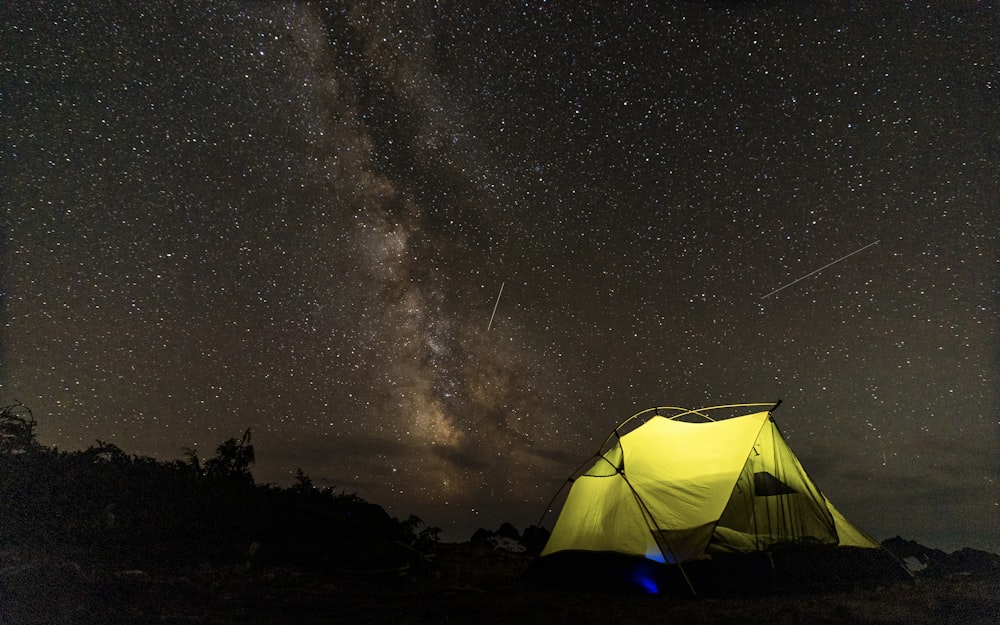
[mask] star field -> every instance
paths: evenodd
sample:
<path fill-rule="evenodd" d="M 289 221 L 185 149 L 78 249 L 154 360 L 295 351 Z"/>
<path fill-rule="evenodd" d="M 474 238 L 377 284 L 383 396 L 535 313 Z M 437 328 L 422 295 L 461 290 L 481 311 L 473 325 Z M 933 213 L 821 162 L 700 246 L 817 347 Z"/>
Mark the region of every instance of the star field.
<path fill-rule="evenodd" d="M 997 184 L 1000 120 L 997 13 L 985 2 L 800 5 L 793 3 L 618 3 L 605 9 L 576 3 L 316 2 L 146 4 L 132 11 L 104 1 L 10 7 L 3 27 L 3 175 L 1 400 L 20 400 L 35 412 L 41 442 L 70 450 L 109 440 L 128 452 L 176 459 L 187 446 L 208 456 L 219 442 L 253 427 L 258 482 L 289 483 L 297 466 L 316 479 L 444 528 L 446 539 L 465 540 L 477 526 L 535 523 L 555 489 L 621 420 L 644 408 L 785 400 L 775 417 L 813 479 L 845 515 L 879 539 L 898 534 L 938 547 L 1000 549 Z"/>

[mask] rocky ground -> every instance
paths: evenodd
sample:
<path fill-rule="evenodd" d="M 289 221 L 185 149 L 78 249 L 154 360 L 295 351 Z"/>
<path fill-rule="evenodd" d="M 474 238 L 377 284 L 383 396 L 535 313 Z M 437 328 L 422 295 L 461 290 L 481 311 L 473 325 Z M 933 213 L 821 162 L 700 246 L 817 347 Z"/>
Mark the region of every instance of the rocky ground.
<path fill-rule="evenodd" d="M 949 571 L 889 585 L 816 593 L 783 593 L 737 598 L 709 598 L 538 588 L 523 581 L 532 556 L 479 546 L 441 544 L 424 568 L 401 571 L 382 571 L 363 574 L 241 564 L 237 566 L 197 565 L 167 568 L 124 569 L 81 553 L 53 555 L 4 550 L 0 555 L 0 621 L 6 625 L 49 624 L 260 624 L 507 623 L 552 625 L 556 623 L 646 623 L 695 624 L 726 623 L 893 624 L 920 625 L 1000 623 L 1000 578 L 991 571 Z"/>

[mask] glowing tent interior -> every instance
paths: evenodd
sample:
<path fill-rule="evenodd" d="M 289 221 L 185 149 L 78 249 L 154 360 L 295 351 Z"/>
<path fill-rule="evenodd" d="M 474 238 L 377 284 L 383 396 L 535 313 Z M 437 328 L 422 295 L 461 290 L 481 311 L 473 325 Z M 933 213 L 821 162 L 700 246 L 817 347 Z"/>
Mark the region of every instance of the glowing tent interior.
<path fill-rule="evenodd" d="M 770 552 L 793 546 L 832 546 L 880 549 L 880 545 L 842 516 L 813 483 L 780 432 L 770 413 L 778 404 L 740 404 L 691 410 L 669 407 L 650 408 L 635 415 L 615 429 L 592 460 L 588 460 L 568 482 L 572 485 L 540 560 L 567 553 L 614 553 L 672 565 L 737 553 Z M 770 408 L 742 416 L 717 420 L 711 414 L 723 409 Z M 696 416 L 701 422 L 686 421 Z"/>

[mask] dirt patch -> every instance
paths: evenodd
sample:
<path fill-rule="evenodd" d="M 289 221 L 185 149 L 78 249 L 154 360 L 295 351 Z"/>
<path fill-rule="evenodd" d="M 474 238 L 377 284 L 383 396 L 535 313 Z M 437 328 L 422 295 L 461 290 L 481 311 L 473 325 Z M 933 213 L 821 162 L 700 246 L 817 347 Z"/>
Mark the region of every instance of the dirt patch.
<path fill-rule="evenodd" d="M 365 574 L 280 567 L 203 565 L 157 569 L 120 569 L 82 553 L 56 555 L 3 552 L 0 564 L 0 622 L 9 625 L 46 624 L 220 624 L 450 623 L 546 625 L 563 622 L 598 623 L 704 624 L 762 622 L 772 623 L 937 625 L 941 623 L 978 624 L 1000 622 L 1000 579 L 975 575 L 951 576 L 841 592 L 781 594 L 751 597 L 701 599 L 679 596 L 594 591 L 552 590 L 530 586 L 523 580 L 532 556 L 483 549 L 465 545 L 441 545 L 423 568 Z"/>

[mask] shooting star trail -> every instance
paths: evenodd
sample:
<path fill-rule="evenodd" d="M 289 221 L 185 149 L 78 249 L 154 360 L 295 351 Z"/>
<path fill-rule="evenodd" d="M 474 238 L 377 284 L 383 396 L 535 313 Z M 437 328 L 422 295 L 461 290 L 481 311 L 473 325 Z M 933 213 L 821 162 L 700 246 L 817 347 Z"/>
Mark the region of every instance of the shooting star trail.
<path fill-rule="evenodd" d="M 765 299 L 801 281 L 822 271 L 838 263 L 879 243 L 880 239 L 873 242 L 837 259 L 793 281 L 778 288 L 762 297 L 761 300 Z"/>
<path fill-rule="evenodd" d="M 489 332 L 491 328 L 499 303 L 505 283 L 505 280 L 501 285 L 495 304 L 493 311 L 491 315 L 487 329 L 487 332 Z"/>

